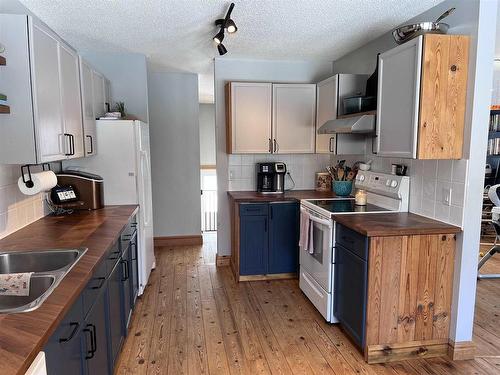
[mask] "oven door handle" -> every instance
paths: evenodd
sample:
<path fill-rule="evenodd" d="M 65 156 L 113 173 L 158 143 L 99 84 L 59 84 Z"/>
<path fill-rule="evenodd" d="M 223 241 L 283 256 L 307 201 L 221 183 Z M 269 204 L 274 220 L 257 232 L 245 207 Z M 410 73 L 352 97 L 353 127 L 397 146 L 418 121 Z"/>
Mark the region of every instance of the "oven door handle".
<path fill-rule="evenodd" d="M 301 208 L 301 212 L 307 213 L 308 215 L 310 220 L 322 225 L 328 226 L 329 228 L 333 228 L 333 220 L 328 220 L 319 218 L 315 216 L 308 211 Z"/>

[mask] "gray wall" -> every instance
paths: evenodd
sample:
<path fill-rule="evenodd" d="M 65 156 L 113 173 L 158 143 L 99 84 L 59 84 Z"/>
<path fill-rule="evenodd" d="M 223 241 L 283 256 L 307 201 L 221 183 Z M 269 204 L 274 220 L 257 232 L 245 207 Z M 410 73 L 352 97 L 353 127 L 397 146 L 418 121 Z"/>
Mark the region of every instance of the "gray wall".
<path fill-rule="evenodd" d="M 470 35 L 469 64 L 464 139 L 464 159 L 456 161 L 411 161 L 411 176 L 412 192 L 410 198 L 410 205 L 412 209 L 417 190 L 426 191 L 427 179 L 431 188 L 447 182 L 438 180 L 452 175 L 452 182 L 463 181 L 464 188 L 460 206 L 455 208 L 462 210 L 455 213 L 464 230 L 457 238 L 457 247 L 455 269 L 454 290 L 450 337 L 455 342 L 471 340 L 473 323 L 479 241 L 486 148 L 488 133 L 488 108 L 490 104 L 494 45 L 497 9 L 497 0 L 479 1 L 448 0 L 408 21 L 408 23 L 434 19 L 451 7 L 456 7 L 456 11 L 445 20 L 450 26 L 449 33 Z M 389 32 L 383 36 L 334 62 L 334 72 L 339 73 L 372 73 L 376 63 L 376 54 L 396 46 Z M 442 219 L 443 209 L 451 207 L 440 207 L 440 197 L 434 197 L 436 206 L 425 215 Z M 376 158 L 374 164 L 389 165 L 383 158 Z M 414 188 L 419 181 L 424 181 L 419 190 Z M 440 173 L 441 165 L 446 173 Z M 407 159 L 404 164 L 410 164 Z"/>
<path fill-rule="evenodd" d="M 215 129 L 215 104 L 201 104 L 200 102 L 199 109 L 200 142 L 200 165 L 216 165 L 216 152 Z"/>
<path fill-rule="evenodd" d="M 132 53 L 84 52 L 82 55 L 95 69 L 105 75 L 111 84 L 111 108 L 112 110 L 116 102 L 123 101 L 125 105 L 126 114 L 137 116 L 140 120 L 149 123 L 148 106 L 147 64 L 145 55 Z"/>
<path fill-rule="evenodd" d="M 199 168 L 200 155 L 199 140 L 199 121 L 198 80 L 196 74 L 168 73 L 156 73 L 150 72 L 148 75 L 152 176 L 154 224 L 154 237 L 186 235 L 200 235 L 201 229 L 200 177 Z"/>
<path fill-rule="evenodd" d="M 227 194 L 229 182 L 228 169 L 228 156 L 226 148 L 225 97 L 224 84 L 229 81 L 256 81 L 279 82 L 314 83 L 332 75 L 332 62 L 306 61 L 287 61 L 251 60 L 215 58 L 215 107 L 216 117 L 217 163 L 218 209 L 218 243 L 217 254 L 222 255 L 231 255 L 230 236 L 230 228 L 229 207 Z"/>

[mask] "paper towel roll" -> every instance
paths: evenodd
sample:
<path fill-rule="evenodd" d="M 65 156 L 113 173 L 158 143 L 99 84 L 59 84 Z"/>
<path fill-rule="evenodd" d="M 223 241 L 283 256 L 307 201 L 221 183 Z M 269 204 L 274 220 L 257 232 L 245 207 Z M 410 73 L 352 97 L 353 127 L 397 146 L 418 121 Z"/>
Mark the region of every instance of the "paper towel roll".
<path fill-rule="evenodd" d="M 31 188 L 27 187 L 23 180 L 21 176 L 18 180 L 18 186 L 21 192 L 26 195 L 33 195 L 37 194 L 42 191 L 47 191 L 51 189 L 57 185 L 57 177 L 53 171 L 45 171 L 38 173 L 32 173 L 31 178 L 34 184 Z M 29 180 L 29 176 L 25 173 L 25 180 Z"/>

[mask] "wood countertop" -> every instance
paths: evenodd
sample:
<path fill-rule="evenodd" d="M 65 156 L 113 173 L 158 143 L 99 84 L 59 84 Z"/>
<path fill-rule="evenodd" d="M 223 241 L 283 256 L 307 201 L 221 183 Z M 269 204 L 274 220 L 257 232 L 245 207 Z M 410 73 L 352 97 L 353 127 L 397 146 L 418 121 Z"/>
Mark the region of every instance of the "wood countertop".
<path fill-rule="evenodd" d="M 332 198 L 336 197 L 335 193 L 327 191 L 328 192 L 324 192 L 312 190 L 291 190 L 281 194 L 264 194 L 253 191 L 228 191 L 227 193 L 230 198 L 236 202 L 265 202 L 288 201 L 292 201 L 304 199 L 313 199 Z"/>
<path fill-rule="evenodd" d="M 4 375 L 17 374 L 24 374 L 38 353 L 46 343 L 68 310 L 84 288 L 91 277 L 94 269 L 108 249 L 119 237 L 121 231 L 138 208 L 135 204 L 126 206 L 109 206 L 99 210 L 93 211 L 78 212 L 68 216 L 47 216 L 8 236 L 0 241 L 0 252 L 12 251 L 35 250 L 58 248 L 67 248 L 88 247 L 87 251 L 41 306 L 32 312 L 0 315 L 0 374 Z"/>
<path fill-rule="evenodd" d="M 439 234 L 455 234 L 461 232 L 461 228 L 456 226 L 445 223 L 418 215 L 404 212 L 405 213 L 378 213 L 360 214 L 338 215 L 332 215 L 333 219 L 337 222 L 357 232 L 369 237 L 397 236 L 414 235 Z"/>

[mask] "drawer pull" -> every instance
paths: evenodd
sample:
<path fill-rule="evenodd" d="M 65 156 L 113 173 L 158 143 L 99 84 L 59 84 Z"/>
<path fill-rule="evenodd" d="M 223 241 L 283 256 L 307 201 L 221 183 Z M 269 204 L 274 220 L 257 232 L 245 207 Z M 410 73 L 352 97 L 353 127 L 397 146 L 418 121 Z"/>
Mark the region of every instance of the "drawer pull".
<path fill-rule="evenodd" d="M 100 289 L 103 285 L 106 279 L 105 277 L 97 277 L 99 278 L 95 278 L 95 280 L 99 280 L 99 284 L 96 286 L 94 286 L 90 289 Z"/>
<path fill-rule="evenodd" d="M 74 327 L 70 335 L 66 338 L 61 338 L 59 339 L 59 343 L 63 343 L 72 340 L 78 330 L 80 326 L 81 325 L 77 322 L 71 322 L 70 325 Z"/>

